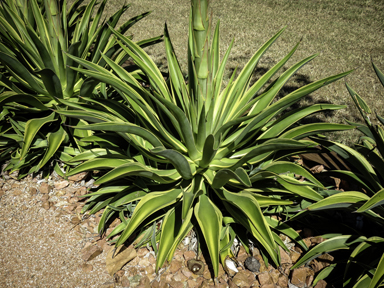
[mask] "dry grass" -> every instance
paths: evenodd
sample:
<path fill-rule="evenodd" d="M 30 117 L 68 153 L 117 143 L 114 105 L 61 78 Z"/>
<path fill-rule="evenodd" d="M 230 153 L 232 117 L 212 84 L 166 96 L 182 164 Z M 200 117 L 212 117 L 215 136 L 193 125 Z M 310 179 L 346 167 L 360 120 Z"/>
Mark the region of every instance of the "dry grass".
<path fill-rule="evenodd" d="M 243 0 L 239 1 L 229 0 L 214 0 L 211 4 L 215 24 L 217 19 L 220 19 L 221 34 L 221 49 L 223 53 L 234 36 L 235 42 L 227 67 L 228 75 L 237 67 L 241 68 L 258 48 L 281 28 L 288 25 L 286 31 L 264 56 L 260 63 L 257 73 L 269 68 L 287 54 L 294 45 L 302 39 L 301 45 L 286 67 L 287 68 L 296 62 L 312 54 L 319 53 L 318 57 L 300 70 L 296 77 L 290 80 L 287 90 L 316 80 L 352 69 L 357 69 L 345 79 L 319 90 L 305 99 L 301 104 L 324 102 L 347 105 L 346 109 L 322 116 L 316 119 L 340 123 L 347 119 L 360 123 L 360 118 L 345 87 L 345 81 L 353 87 L 367 102 L 373 110 L 384 117 L 384 91 L 374 73 L 371 64 L 371 57 L 378 67 L 384 70 L 384 1 L 380 0 L 347 0 L 343 1 L 331 0 Z M 130 0 L 131 5 L 123 19 L 127 19 L 143 12 L 154 11 L 148 17 L 132 27 L 130 31 L 136 41 L 162 34 L 165 21 L 166 22 L 177 54 L 184 70 L 186 66 L 188 20 L 190 0 L 167 0 L 161 1 L 139 0 Z M 161 68 L 166 68 L 166 61 L 163 43 L 146 49 Z M 357 140 L 357 132 L 343 132 L 331 137 L 348 144 Z M 107 8 L 111 12 L 122 6 L 125 0 L 109 1 Z"/>

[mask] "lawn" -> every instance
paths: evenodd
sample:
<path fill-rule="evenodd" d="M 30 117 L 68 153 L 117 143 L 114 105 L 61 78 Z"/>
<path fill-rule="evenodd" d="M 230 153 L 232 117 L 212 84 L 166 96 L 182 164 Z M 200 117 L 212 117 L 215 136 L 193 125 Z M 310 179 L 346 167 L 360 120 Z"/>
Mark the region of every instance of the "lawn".
<path fill-rule="evenodd" d="M 384 91 L 374 73 L 371 64 L 371 58 L 380 69 L 384 70 L 384 2 L 380 0 L 347 0 L 343 1 L 329 0 L 243 0 L 239 1 L 229 0 L 216 0 L 211 3 L 214 25 L 220 18 L 221 36 L 221 51 L 223 55 L 233 37 L 235 41 L 227 67 L 227 79 L 237 66 L 240 70 L 256 50 L 282 27 L 287 26 L 286 30 L 280 38 L 264 56 L 255 72 L 255 79 L 287 54 L 294 45 L 301 40 L 301 44 L 297 52 L 287 64 L 286 69 L 298 61 L 312 54 L 319 53 L 318 57 L 301 69 L 295 77 L 291 79 L 283 93 L 288 93 L 291 89 L 321 78 L 353 69 L 356 70 L 345 79 L 321 89 L 304 100 L 301 105 L 323 102 L 346 105 L 346 109 L 330 113 L 324 116 L 310 119 L 308 121 L 320 120 L 341 123 L 346 119 L 356 122 L 361 120 L 345 87 L 345 82 L 351 85 L 366 101 L 373 111 L 384 116 Z M 124 15 L 122 21 L 146 11 L 154 11 L 150 15 L 128 30 L 134 34 L 135 41 L 162 34 L 164 23 L 167 23 L 175 49 L 184 70 L 186 71 L 187 39 L 190 0 L 167 0 L 161 1 L 139 0 L 130 0 L 132 5 Z M 163 43 L 146 49 L 162 69 L 166 70 L 166 59 Z M 358 132 L 339 132 L 331 137 L 348 144 L 357 140 Z M 124 4 L 125 0 L 116 0 L 107 2 L 107 10 L 111 13 Z"/>

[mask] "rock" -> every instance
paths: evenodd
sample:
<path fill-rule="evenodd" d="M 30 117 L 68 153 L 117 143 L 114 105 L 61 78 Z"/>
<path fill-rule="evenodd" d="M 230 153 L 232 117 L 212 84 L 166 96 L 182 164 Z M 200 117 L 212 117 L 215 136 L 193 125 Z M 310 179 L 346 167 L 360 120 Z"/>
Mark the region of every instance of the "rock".
<path fill-rule="evenodd" d="M 93 270 L 93 266 L 89 264 L 83 263 L 85 264 L 80 265 L 81 268 L 83 272 L 88 273 L 92 271 Z"/>
<path fill-rule="evenodd" d="M 323 267 L 322 262 L 320 262 L 315 259 L 311 261 L 309 265 L 313 270 L 316 273 L 323 269 Z"/>
<path fill-rule="evenodd" d="M 148 277 L 146 276 L 144 276 L 140 279 L 139 286 L 142 286 L 146 288 L 150 288 L 150 281 Z"/>
<path fill-rule="evenodd" d="M 248 257 L 249 256 L 245 250 L 244 246 L 240 246 L 240 248 L 238 254 L 236 258 L 238 262 L 243 263 L 244 263 L 244 262 Z"/>
<path fill-rule="evenodd" d="M 255 277 L 253 273 L 249 271 L 243 270 L 244 271 L 239 271 L 234 277 L 232 280 L 234 284 L 238 286 L 239 287 L 249 287 L 254 283 L 255 279 Z"/>
<path fill-rule="evenodd" d="M 117 249 L 115 253 L 114 258 L 112 258 L 113 252 L 116 249 L 110 249 L 110 250 L 107 255 L 106 260 L 106 267 L 108 272 L 111 276 L 121 269 L 124 265 L 136 257 L 136 250 L 131 246 L 128 247 L 124 245 L 123 245 L 118 248 Z"/>
<path fill-rule="evenodd" d="M 263 285 L 259 288 L 273 288 L 277 287 L 273 284 L 266 284 L 264 285 Z"/>
<path fill-rule="evenodd" d="M 49 210 L 51 206 L 50 202 L 48 201 L 46 201 L 42 203 L 42 208 L 46 209 L 44 210 Z"/>
<path fill-rule="evenodd" d="M 48 201 L 49 199 L 49 195 L 48 194 L 44 194 L 41 198 L 41 201 L 44 202 Z"/>
<path fill-rule="evenodd" d="M 128 276 L 124 276 L 121 278 L 121 282 L 120 282 L 122 287 L 127 288 L 131 287 L 130 286 L 130 282 L 127 277 Z"/>
<path fill-rule="evenodd" d="M 52 189 L 52 187 L 47 184 L 49 183 L 44 182 L 43 181 L 40 185 L 39 189 L 40 193 L 44 194 L 48 194 Z"/>
<path fill-rule="evenodd" d="M 69 184 L 69 182 L 65 180 L 66 181 L 55 182 L 54 186 L 56 189 L 60 189 L 59 190 L 64 188 L 68 186 Z"/>
<path fill-rule="evenodd" d="M 120 224 L 121 222 L 122 221 L 118 218 L 115 218 L 113 222 L 109 225 L 109 228 L 114 228 Z"/>
<path fill-rule="evenodd" d="M 155 270 L 153 265 L 147 265 L 149 266 L 145 267 L 145 272 L 147 275 L 151 275 L 151 274 L 155 273 Z"/>
<path fill-rule="evenodd" d="M 290 257 L 286 251 L 279 246 L 280 253 L 281 259 L 281 264 L 291 264 L 292 262 L 291 258 Z"/>
<path fill-rule="evenodd" d="M 284 275 L 280 275 L 278 281 L 277 280 L 277 285 L 279 285 L 281 287 L 288 287 L 288 276 Z"/>
<path fill-rule="evenodd" d="M 87 172 L 84 172 L 68 177 L 68 180 L 76 182 L 78 182 L 84 179 L 87 174 Z"/>
<path fill-rule="evenodd" d="M 64 209 L 69 212 L 71 212 L 75 210 L 77 206 L 73 204 L 66 206 Z"/>
<path fill-rule="evenodd" d="M 183 261 L 184 260 L 183 251 L 182 251 L 178 249 L 174 252 L 173 258 L 179 261 Z M 180 248 L 183 245 L 181 241 Z"/>
<path fill-rule="evenodd" d="M 323 267 L 323 268 L 327 267 L 331 265 L 334 259 L 334 257 L 327 253 L 324 254 L 320 256 L 316 259 L 317 261 L 321 262 L 321 263 Z"/>
<path fill-rule="evenodd" d="M 292 271 L 291 282 L 292 284 L 297 286 L 298 287 L 305 287 L 306 283 L 306 281 L 308 270 L 307 272 L 308 268 L 306 267 L 302 267 L 304 268 L 299 268 Z"/>
<path fill-rule="evenodd" d="M 140 279 L 141 281 L 142 276 L 135 273 L 136 274 L 132 277 L 128 277 L 131 286 L 134 287 L 138 286 L 140 283 Z"/>
<path fill-rule="evenodd" d="M 256 257 L 256 256 L 260 255 L 260 252 L 257 248 L 253 247 L 251 253 L 252 251 L 252 256 Z"/>
<path fill-rule="evenodd" d="M 310 287 L 314 279 L 314 275 L 309 275 L 308 277 L 307 275 L 306 282 L 306 286 L 309 287 Z"/>
<path fill-rule="evenodd" d="M 165 280 L 165 278 L 161 278 L 160 281 L 156 281 L 156 280 L 151 283 L 152 287 L 153 288 L 164 288 L 168 287 L 168 285 Z M 193 286 L 188 286 L 191 287 Z"/>
<path fill-rule="evenodd" d="M 4 195 L 5 194 L 4 190 L 0 189 L 0 197 Z"/>
<path fill-rule="evenodd" d="M 301 254 L 303 253 L 302 249 L 298 246 L 296 246 L 292 249 L 295 251 Z"/>
<path fill-rule="evenodd" d="M 150 263 L 148 257 L 146 258 L 142 258 L 140 259 L 138 264 L 140 265 L 138 266 L 144 267 L 148 267 L 146 266 L 150 265 Z"/>
<path fill-rule="evenodd" d="M 81 258 L 86 262 L 91 260 L 95 258 L 103 252 L 103 251 L 99 246 L 95 245 L 92 245 L 85 248 L 81 251 L 82 254 Z"/>
<path fill-rule="evenodd" d="M 89 187 L 88 188 L 93 186 L 93 185 L 95 181 L 93 178 L 91 179 L 87 182 L 85 183 L 85 187 Z"/>
<path fill-rule="evenodd" d="M 156 265 L 156 259 L 151 253 L 148 257 L 148 260 L 151 265 Z"/>
<path fill-rule="evenodd" d="M 87 194 L 87 188 L 82 186 L 83 187 L 76 187 L 75 191 L 74 192 L 73 191 L 74 195 L 79 196 L 83 196 Z M 82 197 L 81 199 L 83 199 Z"/>
<path fill-rule="evenodd" d="M 311 168 L 310 169 L 311 172 L 315 174 L 317 173 L 321 173 L 324 169 L 324 166 L 320 164 L 321 165 L 317 165 Z M 306 229 L 308 228 L 304 228 L 304 232 Z M 310 230 L 309 228 L 308 230 Z"/>
<path fill-rule="evenodd" d="M 255 258 L 251 256 L 252 257 L 248 257 L 244 262 L 244 267 L 253 272 L 258 272 L 260 268 L 260 262 Z"/>
<path fill-rule="evenodd" d="M 261 273 L 257 275 L 259 283 L 261 284 L 259 285 L 273 284 L 272 278 L 270 276 L 268 272 L 265 272 Z"/>
<path fill-rule="evenodd" d="M 23 192 L 19 189 L 15 189 L 13 192 L 13 195 L 16 196 L 20 196 L 22 193 Z"/>
<path fill-rule="evenodd" d="M 301 254 L 295 251 L 291 251 L 290 253 L 290 257 L 293 264 L 296 263 L 299 258 L 300 258 Z"/>
<path fill-rule="evenodd" d="M 186 261 L 193 259 L 197 258 L 196 257 L 196 256 L 195 252 L 191 250 L 192 251 L 188 251 L 184 252 L 184 257 Z"/>
<path fill-rule="evenodd" d="M 116 272 L 116 275 L 121 278 L 122 277 L 125 275 L 125 271 L 124 270 L 120 270 Z"/>
<path fill-rule="evenodd" d="M 211 288 L 210 281 L 206 279 L 199 285 L 199 288 Z"/>
<path fill-rule="evenodd" d="M 78 217 L 73 217 L 70 222 L 74 225 L 78 225 L 81 221 Z"/>
<path fill-rule="evenodd" d="M 138 274 L 138 269 L 134 266 L 131 265 L 131 263 L 129 263 L 129 268 L 127 272 L 128 273 L 127 275 L 129 279 L 133 277 Z"/>
<path fill-rule="evenodd" d="M 311 247 L 312 243 L 310 238 L 304 238 L 303 240 L 305 244 L 306 244 L 308 248 Z"/>
<path fill-rule="evenodd" d="M 315 286 L 313 287 L 316 288 L 326 288 L 327 286 L 327 282 L 323 280 L 319 280 Z"/>
<path fill-rule="evenodd" d="M 238 288 L 238 286 L 231 280 L 233 279 L 229 279 L 228 284 L 229 288 Z"/>
<path fill-rule="evenodd" d="M 189 278 L 187 277 L 183 274 L 182 275 L 181 271 L 177 271 L 179 272 L 176 272 L 172 279 L 175 281 L 184 282 Z"/>
<path fill-rule="evenodd" d="M 141 248 L 137 250 L 137 257 L 143 257 L 150 252 L 149 251 L 148 249 L 144 247 L 145 248 Z M 113 223 L 114 222 L 112 222 L 111 227 Z"/>
<path fill-rule="evenodd" d="M 38 190 L 34 187 L 30 188 L 29 189 L 29 195 L 33 196 L 36 195 L 37 191 Z"/>
<path fill-rule="evenodd" d="M 273 269 L 269 271 L 270 276 L 272 279 L 272 281 L 275 285 L 278 281 L 280 276 L 280 272 L 278 270 L 274 269 Z"/>
<path fill-rule="evenodd" d="M 205 267 L 203 273 L 203 278 L 207 280 L 209 280 L 213 279 L 213 274 L 211 274 L 211 272 L 208 267 L 208 265 L 205 265 Z"/>
<path fill-rule="evenodd" d="M 187 284 L 188 286 L 186 287 L 193 288 L 198 286 L 198 283 L 194 280 L 187 280 Z"/>
<path fill-rule="evenodd" d="M 192 273 L 187 267 L 183 267 L 182 266 L 181 271 L 185 277 L 186 276 L 188 278 L 192 277 L 193 274 Z"/>
<path fill-rule="evenodd" d="M 311 240 L 311 244 L 314 245 L 322 243 L 324 240 L 321 236 L 316 236 L 318 237 L 312 237 Z"/>
<path fill-rule="evenodd" d="M 225 270 L 224 270 L 222 265 L 220 263 L 219 265 L 218 278 L 219 278 L 225 275 Z"/>

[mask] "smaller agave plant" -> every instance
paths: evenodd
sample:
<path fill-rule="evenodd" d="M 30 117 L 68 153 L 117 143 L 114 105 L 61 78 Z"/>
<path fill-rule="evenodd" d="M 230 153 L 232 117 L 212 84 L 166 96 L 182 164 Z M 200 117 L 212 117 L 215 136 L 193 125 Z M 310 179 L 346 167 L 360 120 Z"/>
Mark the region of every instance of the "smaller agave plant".
<path fill-rule="evenodd" d="M 351 227 L 352 234 L 348 235 L 344 234 L 328 235 L 327 240 L 307 252 L 292 268 L 296 268 L 308 262 L 324 253 L 339 250 L 348 250 L 347 258 L 341 258 L 318 274 L 313 284 L 329 275 L 337 275 L 335 277 L 343 287 L 363 288 L 367 287 L 372 288 L 381 287 L 384 282 L 384 209 L 383 205 L 384 193 L 384 174 L 382 168 L 384 164 L 384 118 L 377 115 L 377 124 L 373 124 L 370 118 L 371 110 L 364 100 L 347 84 L 346 86 L 355 104 L 364 120 L 365 124 L 348 122 L 353 125 L 365 135 L 361 137 L 361 143 L 356 145 L 356 150 L 336 142 L 319 140 L 327 148 L 335 152 L 354 168 L 353 171 L 333 170 L 328 172 L 329 175 L 343 179 L 359 188 L 363 191 L 334 191 L 332 195 L 318 202 L 308 206 L 306 214 L 312 211 L 324 211 L 330 209 L 347 210 L 360 214 L 357 220 L 361 220 Z M 374 69 L 382 85 L 384 86 L 384 75 L 374 63 Z M 342 280 L 339 274 L 344 274 Z"/>
<path fill-rule="evenodd" d="M 116 42 L 109 27 L 115 28 L 119 20 L 130 5 L 125 5 L 106 21 L 101 19 L 107 0 L 102 1 L 95 15 L 96 0 L 92 0 L 86 5 L 81 6 L 83 0 L 76 0 L 67 10 L 67 1 L 51 0 L 8 0 L 0 2 L 0 62 L 3 66 L 0 81 L 2 92 L 0 96 L 0 106 L 2 110 L 0 117 L 1 124 L 0 133 L 0 162 L 12 158 L 6 169 L 20 170 L 19 176 L 22 177 L 30 173 L 37 172 L 53 159 L 65 161 L 75 154 L 85 149 L 80 137 L 89 136 L 88 132 L 62 126 L 63 123 L 78 126 L 87 124 L 84 120 L 69 119 L 51 110 L 67 110 L 67 102 L 75 103 L 79 101 L 78 95 L 89 96 L 99 83 L 89 80 L 78 72 L 67 67 L 76 65 L 70 55 L 86 59 L 101 66 L 107 65 L 100 54 L 103 53 L 113 58 L 120 64 L 127 60 L 128 56 Z M 128 20 L 117 30 L 123 34 L 135 23 L 150 13 L 145 13 Z M 144 40 L 137 43 L 141 47 L 159 42 L 160 36 L 152 39 Z M 108 87 L 103 83 L 97 87 L 104 97 L 108 98 Z M 56 171 L 61 174 L 61 169 L 56 165 Z"/>
<path fill-rule="evenodd" d="M 91 193 L 83 211 L 94 213 L 104 208 L 98 231 L 103 233 L 106 223 L 118 215 L 122 221 L 108 236 L 119 246 L 141 235 L 151 240 L 157 253 L 156 271 L 167 261 L 171 261 L 176 247 L 193 228 L 196 232 L 201 244 L 205 246 L 211 259 L 214 275 L 218 275 L 220 261 L 225 266 L 225 260 L 234 256 L 230 248 L 237 236 L 248 251 L 249 240 L 258 245 L 264 255 L 278 266 L 280 262 L 279 246 L 288 249 L 277 234 L 283 232 L 296 241 L 306 250 L 306 246 L 296 231 L 266 213 L 271 210 L 283 212 L 285 207 L 305 199 L 312 203 L 322 200 L 323 185 L 305 169 L 289 160 L 289 156 L 313 150 L 314 142 L 303 138 L 326 131 L 352 129 L 350 125 L 324 123 L 298 124 L 299 119 L 316 112 L 344 108 L 338 105 L 320 104 L 300 108 L 282 115 L 283 111 L 310 93 L 345 76 L 348 72 L 314 82 L 298 89 L 283 98 L 274 100 L 286 82 L 304 65 L 317 56 L 311 56 L 295 64 L 270 83 L 270 79 L 286 64 L 299 45 L 294 46 L 291 52 L 250 86 L 252 74 L 262 56 L 284 30 L 279 31 L 256 52 L 237 77 L 235 71 L 226 87 L 222 86 L 225 65 L 232 46 L 232 42 L 221 62 L 219 52 L 219 23 L 211 37 L 211 22 L 208 17 L 209 0 L 192 0 L 191 5 L 188 47 L 188 83 L 184 78 L 178 62 L 166 26 L 164 37 L 170 77 L 165 78 L 147 54 L 136 44 L 119 32 L 111 29 L 121 46 L 141 70 L 138 74 L 149 83 L 149 89 L 145 88 L 129 73 L 107 55 L 101 54 L 104 61 L 109 65 L 107 69 L 88 61 L 69 55 L 72 60 L 84 67 L 72 69 L 111 86 L 116 90 L 115 102 L 105 102 L 101 96 L 82 97 L 82 104 L 68 104 L 73 109 L 66 111 L 54 110 L 61 115 L 85 120 L 91 124 L 76 128 L 94 131 L 91 136 L 83 138 L 82 142 L 97 143 L 101 148 L 90 149 L 74 157 L 68 164 L 86 161 L 66 174 L 71 175 L 84 171 L 102 170 L 107 172 L 95 181 L 101 187 L 95 192 Z M 297 174 L 306 177 L 306 182 L 298 181 Z"/>

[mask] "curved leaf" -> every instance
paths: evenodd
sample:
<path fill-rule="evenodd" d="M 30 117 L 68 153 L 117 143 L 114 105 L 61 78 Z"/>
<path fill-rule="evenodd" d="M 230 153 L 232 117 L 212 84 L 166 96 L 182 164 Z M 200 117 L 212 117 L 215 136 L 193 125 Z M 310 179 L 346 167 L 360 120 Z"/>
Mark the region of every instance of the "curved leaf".
<path fill-rule="evenodd" d="M 60 126 L 59 130 L 55 132 L 47 134 L 48 146 L 48 148 L 45 153 L 44 157 L 39 164 L 39 169 L 45 165 L 48 162 L 58 149 L 65 138 L 67 134 L 66 133 L 64 129 Z"/>
<path fill-rule="evenodd" d="M 351 235 L 343 235 L 341 236 L 337 236 L 327 240 L 317 245 L 312 249 L 305 254 L 291 269 L 292 270 L 314 259 L 324 253 L 328 253 L 336 250 L 343 249 L 349 249 L 353 245 L 364 241 L 368 238 L 362 236 L 358 237 L 355 237 Z"/>
<path fill-rule="evenodd" d="M 349 207 L 354 204 L 362 202 L 367 200 L 369 197 L 363 193 L 359 192 L 351 191 L 347 191 L 332 195 L 322 200 L 321 200 L 314 204 L 313 204 L 306 208 L 313 211 L 327 209 L 344 208 Z"/>
<path fill-rule="evenodd" d="M 188 180 L 192 179 L 192 173 L 190 165 L 188 161 L 182 154 L 177 151 L 171 149 L 155 148 L 157 149 L 153 149 L 150 151 L 156 155 L 159 155 L 169 160 L 183 178 L 183 179 Z"/>
<path fill-rule="evenodd" d="M 105 123 L 100 123 L 90 124 L 85 126 L 79 127 L 75 127 L 78 129 L 89 130 L 102 131 L 106 131 L 123 132 L 132 134 L 137 135 L 145 139 L 153 145 L 153 147 L 164 147 L 161 141 L 152 133 L 146 129 L 136 125 L 124 122 L 116 122 L 110 121 Z"/>
<path fill-rule="evenodd" d="M 76 167 L 66 174 L 67 177 L 86 171 L 92 170 L 96 170 L 110 168 L 115 168 L 124 164 L 131 163 L 135 162 L 134 161 L 130 159 L 107 158 L 106 158 L 95 158 L 97 159 L 93 159 L 89 160 L 82 164 Z M 74 159 L 73 157 L 72 160 Z"/>
<path fill-rule="evenodd" d="M 221 199 L 229 204 L 234 206 L 244 213 L 242 217 L 246 215 L 248 219 L 244 219 L 245 223 L 249 222 L 257 231 L 257 235 L 254 235 L 257 240 L 259 240 L 264 247 L 269 253 L 272 258 L 278 264 L 279 261 L 277 257 L 278 250 L 275 244 L 273 236 L 268 224 L 265 219 L 260 207 L 255 198 L 251 195 L 247 193 L 234 193 L 230 192 L 225 189 L 215 190 L 215 191 Z M 233 215 L 233 217 L 239 221 L 239 219 Z M 240 224 L 244 225 L 243 223 Z"/>
<path fill-rule="evenodd" d="M 20 159 L 23 159 L 27 153 L 32 142 L 34 138 L 42 126 L 47 123 L 55 121 L 55 113 L 51 113 L 50 115 L 45 117 L 28 120 L 25 127 L 24 138 L 24 142 L 20 155 Z"/>
<path fill-rule="evenodd" d="M 316 135 L 320 133 L 334 131 L 341 131 L 353 129 L 356 127 L 348 125 L 343 124 L 327 123 L 310 123 L 312 124 L 307 124 L 291 129 L 280 136 L 280 138 L 294 139 L 298 140 L 312 135 Z"/>
<path fill-rule="evenodd" d="M 116 248 L 123 244 L 146 218 L 163 208 L 164 208 L 173 204 L 181 197 L 182 193 L 181 189 L 172 189 L 172 190 L 160 192 L 153 192 L 149 193 L 142 198 L 136 207 L 129 223 L 125 230 L 124 230 L 116 244 Z"/>
<path fill-rule="evenodd" d="M 180 177 L 176 170 L 157 170 L 153 169 L 153 171 L 146 167 L 142 164 L 134 162 L 135 163 L 129 163 L 121 165 L 115 168 L 95 181 L 95 185 L 103 184 L 103 183 L 125 177 L 130 176 L 138 176 L 147 178 L 155 180 L 161 183 L 169 183 L 177 181 Z"/>
<path fill-rule="evenodd" d="M 222 187 L 232 179 L 235 179 L 244 185 L 248 187 L 251 187 L 251 182 L 246 172 L 243 168 L 240 167 L 233 171 L 229 169 L 223 169 L 218 171 L 214 177 L 213 181 L 211 185 L 213 189 L 218 189 Z"/>
<path fill-rule="evenodd" d="M 270 171 L 278 174 L 287 173 L 294 173 L 302 176 L 306 178 L 317 185 L 318 186 L 323 188 L 324 187 L 322 183 L 315 178 L 312 174 L 302 167 L 301 166 L 291 162 L 283 161 L 279 161 L 277 162 L 272 162 L 271 164 L 267 165 L 262 168 L 264 170 Z"/>
<path fill-rule="evenodd" d="M 215 277 L 218 277 L 219 263 L 220 237 L 220 233 L 222 225 L 222 214 L 220 211 L 207 196 L 203 194 L 204 195 L 199 196 L 198 201 L 194 209 L 194 213 L 204 237 L 211 259 Z"/>
<path fill-rule="evenodd" d="M 366 203 L 359 208 L 356 212 L 364 212 L 380 205 L 384 204 L 384 189 L 379 190 L 381 191 L 376 192 L 374 196 L 369 199 Z"/>

